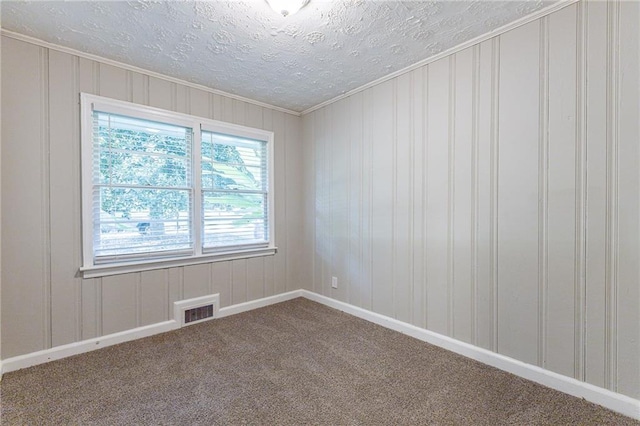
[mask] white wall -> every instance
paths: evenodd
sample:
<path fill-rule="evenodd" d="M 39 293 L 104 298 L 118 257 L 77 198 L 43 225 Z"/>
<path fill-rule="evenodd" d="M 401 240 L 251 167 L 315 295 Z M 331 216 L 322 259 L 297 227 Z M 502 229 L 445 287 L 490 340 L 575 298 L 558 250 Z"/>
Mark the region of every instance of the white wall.
<path fill-rule="evenodd" d="M 307 226 L 314 242 L 313 291 L 635 398 L 640 398 L 640 187 L 639 98 L 640 2 L 576 3 L 555 13 L 305 115 L 303 121 Z M 331 289 L 331 276 L 339 277 L 339 289 Z"/>
<path fill-rule="evenodd" d="M 304 270 L 301 211 L 297 206 L 302 205 L 301 166 L 301 121 L 299 117 L 182 85 L 3 36 L 2 41 L 2 181 L 2 318 L 2 359 L 171 319 L 173 301 L 213 293 L 220 293 L 222 307 L 305 287 L 308 272 Z M 81 263 L 79 92 L 84 92 L 275 131 L 276 242 L 279 252 L 274 256 L 175 268 L 92 279 L 81 279 L 77 272 Z"/>

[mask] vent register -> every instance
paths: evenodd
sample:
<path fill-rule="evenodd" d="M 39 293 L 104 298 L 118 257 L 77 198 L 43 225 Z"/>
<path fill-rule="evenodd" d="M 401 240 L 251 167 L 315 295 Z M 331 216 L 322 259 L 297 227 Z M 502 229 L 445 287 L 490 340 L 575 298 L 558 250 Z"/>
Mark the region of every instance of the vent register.
<path fill-rule="evenodd" d="M 219 310 L 219 294 L 214 294 L 205 296 L 174 302 L 174 317 L 176 322 L 182 327 L 198 323 L 216 318 Z"/>
<path fill-rule="evenodd" d="M 192 322 L 197 321 L 203 320 L 209 318 L 213 318 L 214 307 L 212 303 L 208 305 L 202 306 L 185 310 L 184 313 L 184 323 L 187 324 Z"/>

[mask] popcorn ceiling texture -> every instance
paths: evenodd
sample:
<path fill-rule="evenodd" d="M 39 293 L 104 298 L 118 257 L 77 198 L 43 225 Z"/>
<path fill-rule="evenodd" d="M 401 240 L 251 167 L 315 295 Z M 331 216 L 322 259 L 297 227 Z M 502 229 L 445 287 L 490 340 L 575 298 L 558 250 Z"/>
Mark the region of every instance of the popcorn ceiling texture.
<path fill-rule="evenodd" d="M 313 0 L 296 15 L 285 18 L 273 12 L 263 0 L 248 1 L 113 1 L 29 2 L 1 1 L 1 23 L 3 28 L 49 42 L 97 55 L 209 87 L 296 111 L 304 110 L 495 29 L 553 3 L 538 0 L 510 1 L 413 1 Z"/>

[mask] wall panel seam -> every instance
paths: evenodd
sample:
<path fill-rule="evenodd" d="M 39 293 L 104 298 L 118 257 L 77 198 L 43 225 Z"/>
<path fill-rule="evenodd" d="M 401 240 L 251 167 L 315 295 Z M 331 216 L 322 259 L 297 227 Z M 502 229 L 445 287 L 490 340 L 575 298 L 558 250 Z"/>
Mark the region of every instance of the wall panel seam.
<path fill-rule="evenodd" d="M 428 289 L 429 285 L 428 274 L 428 251 L 427 247 L 428 233 L 428 210 L 429 212 L 428 199 L 429 192 L 428 189 L 428 153 L 429 139 L 428 135 L 429 113 L 429 66 L 425 66 L 422 73 L 423 85 L 423 117 L 422 126 L 423 148 L 423 159 L 422 182 L 423 200 L 422 219 L 423 233 L 424 237 L 422 242 L 423 258 L 423 306 L 423 323 L 425 328 L 428 328 Z"/>
<path fill-rule="evenodd" d="M 244 288 L 245 300 L 243 301 L 249 301 L 248 297 L 250 293 L 249 288 L 249 280 L 250 278 L 248 265 L 249 261 L 245 259 L 239 261 L 242 262 L 242 263 L 244 271 L 244 284 L 245 290 Z M 287 288 L 286 281 L 287 274 L 286 271 L 286 267 L 285 270 L 285 289 Z"/>
<path fill-rule="evenodd" d="M 549 61 L 549 26 L 548 17 L 540 19 L 540 47 L 539 56 L 540 60 L 539 75 L 539 158 L 538 181 L 538 266 L 538 352 L 537 361 L 538 365 L 545 368 L 547 356 L 547 343 L 548 271 L 548 208 L 549 186 Z"/>
<path fill-rule="evenodd" d="M 352 174 L 352 151 L 353 139 L 350 125 L 348 127 L 347 172 L 348 182 L 346 186 L 347 191 L 346 214 L 346 223 L 347 227 L 346 234 L 347 238 L 346 242 L 347 252 L 347 262 L 346 275 L 343 279 L 346 290 L 345 300 L 349 303 L 352 303 L 352 284 L 351 275 L 353 258 L 352 245 L 352 232 L 351 209 L 351 201 L 353 194 L 353 190 L 352 186 L 354 185 Z M 352 113 L 351 104 L 352 98 L 348 98 L 344 101 L 347 107 L 346 118 L 346 123 L 352 123 L 351 115 Z"/>
<path fill-rule="evenodd" d="M 96 308 L 96 315 L 95 319 L 96 323 L 96 332 L 97 336 L 103 336 L 103 308 L 102 304 L 103 296 L 103 278 L 98 278 L 94 280 L 94 284 L 97 288 L 95 293 L 96 299 L 95 298 Z"/>
<path fill-rule="evenodd" d="M 268 296 L 266 288 L 266 261 L 265 257 L 261 257 L 260 260 L 261 264 L 262 276 L 262 290 L 261 292 L 263 298 Z M 210 266 L 210 294 L 214 294 L 214 284 L 213 263 Z M 264 129 L 265 127 L 264 108 L 260 108 L 260 127 Z M 212 105 L 211 96 L 207 96 L 209 112 L 209 118 L 213 118 L 212 111 Z M 313 263 L 313 258 L 309 260 Z M 190 89 L 189 91 L 189 100 L 190 98 Z M 310 270 L 313 271 L 313 268 Z M 314 195 L 315 197 L 315 190 Z"/>
<path fill-rule="evenodd" d="M 287 187 L 286 180 L 288 167 L 287 154 L 288 150 L 287 145 L 291 144 L 290 138 L 288 133 L 290 129 L 287 123 L 288 117 L 283 114 L 283 123 L 284 129 L 281 130 L 283 137 L 283 143 L 281 148 L 283 152 L 283 170 L 282 170 L 284 186 L 278 190 L 282 191 L 281 197 L 283 198 L 283 203 L 282 203 L 284 211 L 279 213 L 283 218 L 283 223 L 288 224 L 288 206 Z M 290 275 L 288 270 L 291 266 L 288 258 L 290 251 L 288 245 L 290 233 L 290 227 L 285 225 L 284 234 L 284 243 L 283 241 L 284 250 L 282 254 L 284 265 L 284 280 L 283 287 L 286 292 L 289 288 L 290 283 L 288 281 Z M 245 284 L 248 288 L 248 279 L 245 279 Z"/>
<path fill-rule="evenodd" d="M 473 66 L 472 75 L 472 161 L 472 171 L 471 175 L 472 179 L 471 202 L 472 209 L 471 219 L 471 284 L 471 319 L 472 323 L 471 332 L 471 340 L 474 345 L 477 344 L 478 326 L 478 310 L 477 306 L 478 282 L 478 227 L 479 205 L 479 162 L 478 142 L 480 121 L 479 120 L 479 106 L 480 98 L 479 93 L 480 79 L 480 65 L 479 56 L 480 46 L 476 45 L 473 49 L 473 53 L 472 62 Z"/>
<path fill-rule="evenodd" d="M 127 95 L 127 101 L 129 102 L 133 102 L 133 74 L 130 70 L 126 70 L 125 72 L 126 76 L 125 81 L 126 79 L 126 88 L 125 88 Z"/>
<path fill-rule="evenodd" d="M 373 144 L 370 138 L 369 145 L 369 210 L 369 219 L 368 223 L 369 229 L 369 277 L 370 305 L 369 305 L 373 310 L 373 278 L 372 274 L 373 270 L 373 229 Z M 371 105 L 368 105 L 368 117 L 370 120 L 372 116 Z M 373 96 L 373 91 L 371 91 L 371 96 Z"/>
<path fill-rule="evenodd" d="M 392 158 L 391 162 L 392 172 L 392 185 L 391 185 L 393 205 L 391 211 L 391 218 L 392 266 L 391 282 L 392 290 L 391 294 L 392 298 L 391 305 L 394 318 L 398 319 L 397 304 L 397 271 L 398 225 L 397 221 L 398 217 L 397 211 L 398 199 L 398 192 L 397 188 L 398 182 L 398 168 L 397 164 L 398 136 L 397 138 L 398 127 L 397 123 L 398 119 L 397 78 L 392 81 Z"/>
<path fill-rule="evenodd" d="M 414 98 L 415 74 L 411 72 L 409 80 L 409 136 L 409 195 L 409 215 L 408 238 L 407 242 L 409 249 L 409 283 L 410 287 L 409 314 L 410 322 L 415 324 L 414 314 L 415 284 L 415 259 L 413 253 L 415 247 L 414 244 L 414 224 L 415 216 L 414 207 L 415 181 L 415 135 Z"/>
<path fill-rule="evenodd" d="M 80 154 L 81 144 L 79 132 L 73 132 L 72 138 L 74 159 L 73 178 L 75 184 L 72 189 L 73 193 L 73 203 L 72 207 L 75 220 L 80 223 L 81 214 L 80 203 Z M 79 119 L 80 113 L 79 99 L 80 87 L 80 62 L 79 57 L 73 55 L 73 92 L 71 95 L 74 107 L 73 122 L 74 129 L 80 129 Z M 75 281 L 76 315 L 75 320 L 76 324 L 75 339 L 77 341 L 81 340 L 83 331 L 82 280 L 76 277 Z M 80 226 L 75 226 L 72 233 L 73 243 L 73 257 L 77 264 L 81 265 L 81 250 L 80 243 L 81 239 L 79 234 Z"/>
<path fill-rule="evenodd" d="M 96 62 L 92 62 L 92 83 L 93 93 L 100 95 L 100 64 Z"/>
<path fill-rule="evenodd" d="M 606 343 L 605 362 L 605 381 L 609 390 L 616 391 L 617 387 L 617 255 L 618 234 L 617 223 L 618 208 L 617 204 L 618 166 L 618 99 L 619 57 L 618 53 L 619 45 L 619 3 L 615 1 L 609 1 L 607 6 L 607 88 L 606 92 L 607 100 L 607 166 L 607 180 L 606 191 L 607 195 L 606 236 L 606 256 L 605 323 L 605 339 Z"/>
<path fill-rule="evenodd" d="M 329 161 L 329 170 L 328 177 L 325 181 L 326 187 L 325 189 L 329 206 L 328 213 L 329 216 L 328 243 L 327 257 L 329 265 L 329 276 L 323 278 L 323 285 L 325 288 L 325 294 L 333 295 L 333 290 L 331 285 L 331 281 L 334 271 L 333 259 L 335 242 L 334 211 L 333 187 L 335 168 L 335 161 Z M 325 141 L 324 145 L 325 149 L 325 155 L 324 159 L 326 163 L 327 158 L 332 158 L 334 139 L 333 134 L 335 121 L 333 120 L 335 112 L 335 104 L 328 109 L 329 121 L 325 114 L 325 125 L 327 129 Z"/>
<path fill-rule="evenodd" d="M 453 337 L 455 334 L 455 317 L 454 313 L 455 305 L 454 293 L 455 285 L 455 261 L 454 257 L 455 251 L 454 241 L 455 195 L 455 127 L 456 104 L 455 102 L 456 92 L 456 56 L 452 55 L 449 59 L 449 97 L 448 104 L 449 108 L 448 115 L 448 203 L 447 236 L 447 302 L 448 310 L 447 335 Z"/>
<path fill-rule="evenodd" d="M 360 97 L 360 115 L 362 119 L 360 127 L 359 147 L 360 159 L 359 182 L 359 199 L 358 214 L 359 224 L 363 222 L 364 206 L 364 156 L 365 158 L 364 149 L 364 117 L 364 93 Z M 365 283 L 363 281 L 365 268 L 364 265 L 364 247 L 363 238 L 364 230 L 362 226 L 359 226 L 358 246 L 359 266 L 360 266 L 358 284 L 358 298 L 360 307 L 364 307 L 364 303 L 362 289 Z"/>
<path fill-rule="evenodd" d="M 141 292 L 141 285 L 142 273 L 139 272 L 135 274 L 134 304 L 135 308 L 135 319 L 136 327 L 141 327 L 141 314 L 142 306 L 141 299 L 142 301 Z"/>
<path fill-rule="evenodd" d="M 498 353 L 499 341 L 498 303 L 499 289 L 499 285 L 498 264 L 499 260 L 498 241 L 499 230 L 498 223 L 498 214 L 499 200 L 498 196 L 499 158 L 499 98 L 500 76 L 500 37 L 495 37 L 492 42 L 491 95 L 491 134 L 490 138 L 491 150 L 491 156 L 490 163 L 491 174 L 490 178 L 491 182 L 490 195 L 491 200 L 490 215 L 491 219 L 490 230 L 490 243 L 491 247 L 490 258 L 491 299 L 492 325 L 492 350 Z"/>
<path fill-rule="evenodd" d="M 586 377 L 586 347 L 586 326 L 585 322 L 586 314 L 586 231 L 587 223 L 586 210 L 587 188 L 587 155 L 586 146 L 587 124 L 587 104 L 585 99 L 587 91 L 587 81 L 586 74 L 587 70 L 586 27 L 588 8 L 588 2 L 580 2 L 577 6 L 576 18 L 577 24 L 577 62 L 576 91 L 577 95 L 576 128 L 577 153 L 576 164 L 576 234 L 575 238 L 576 244 L 576 268 L 574 274 L 575 280 L 575 298 L 574 339 L 574 378 L 584 381 Z"/>
<path fill-rule="evenodd" d="M 214 104 L 214 95 L 210 93 L 207 96 L 207 97 L 208 117 L 212 119 L 215 117 Z"/>
<path fill-rule="evenodd" d="M 150 103 L 150 87 L 149 76 L 147 75 L 143 75 L 143 101 L 145 105 L 149 105 Z"/>
<path fill-rule="evenodd" d="M 180 299 L 178 300 L 184 300 L 185 297 L 184 292 L 184 273 L 185 267 L 179 267 L 179 295 Z M 228 268 L 231 269 L 233 268 Z"/>
<path fill-rule="evenodd" d="M 185 106 L 184 104 L 185 109 L 185 113 L 190 114 L 191 114 L 192 109 L 191 104 L 191 90 L 188 86 L 184 91 L 184 100 Z"/>
<path fill-rule="evenodd" d="M 163 296 L 164 316 L 165 320 L 170 320 L 171 311 L 170 308 L 170 293 L 171 289 L 170 278 L 170 273 L 168 268 L 163 271 L 165 286 L 165 290 Z"/>
<path fill-rule="evenodd" d="M 49 83 L 49 51 L 46 47 L 39 48 L 40 72 L 41 114 L 40 132 L 41 156 L 40 161 L 41 185 L 41 197 L 43 244 L 42 260 L 43 264 L 42 278 L 43 292 L 43 305 L 44 309 L 43 316 L 43 344 L 45 349 L 52 348 L 52 296 L 51 253 L 51 212 L 50 203 L 51 185 L 50 172 L 51 168 L 50 159 L 50 112 Z"/>

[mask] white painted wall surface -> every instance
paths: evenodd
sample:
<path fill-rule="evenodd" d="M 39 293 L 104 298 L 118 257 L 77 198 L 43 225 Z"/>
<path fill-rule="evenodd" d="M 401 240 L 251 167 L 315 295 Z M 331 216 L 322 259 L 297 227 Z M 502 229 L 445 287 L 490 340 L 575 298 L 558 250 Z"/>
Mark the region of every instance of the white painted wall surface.
<path fill-rule="evenodd" d="M 612 1 L 579 3 L 305 115 L 303 121 L 307 223 L 314 240 L 313 291 L 385 315 L 635 398 L 640 398 L 640 159 L 639 102 L 640 2 Z M 339 288 L 331 289 L 331 276 L 338 276 Z"/>
<path fill-rule="evenodd" d="M 173 301 L 219 292 L 222 307 L 305 287 L 304 246 L 302 236 L 302 186 L 300 182 L 302 158 L 302 122 L 299 117 L 76 56 L 3 36 L 2 41 L 2 173 L 2 230 L 2 275 L 2 360 L 12 357 L 171 319 Z M 79 92 L 84 92 L 274 131 L 275 139 L 276 242 L 279 252 L 274 256 L 190 266 L 90 279 L 81 279 L 77 274 L 81 261 Z"/>

